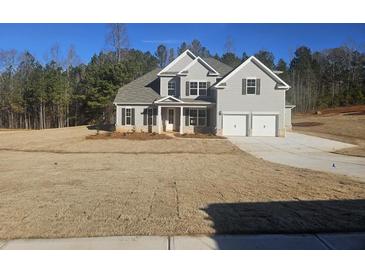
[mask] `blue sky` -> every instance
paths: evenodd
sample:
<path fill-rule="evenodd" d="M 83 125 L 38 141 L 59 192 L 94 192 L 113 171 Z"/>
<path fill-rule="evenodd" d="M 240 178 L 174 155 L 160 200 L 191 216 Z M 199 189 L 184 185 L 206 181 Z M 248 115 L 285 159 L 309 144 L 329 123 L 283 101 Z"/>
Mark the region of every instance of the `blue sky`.
<path fill-rule="evenodd" d="M 196 37 L 213 53 L 223 54 L 224 44 L 228 36 L 232 37 L 236 54 L 240 56 L 245 50 L 250 56 L 262 48 L 273 52 L 277 61 L 280 57 L 289 60 L 297 47 L 303 45 L 309 46 L 313 50 L 319 50 L 348 44 L 365 52 L 365 24 L 148 24 L 127 24 L 128 32 L 131 47 L 146 51 L 154 52 L 158 44 L 163 43 L 169 47 L 177 48 L 184 41 L 189 42 Z M 61 48 L 65 53 L 70 44 L 74 45 L 83 62 L 88 62 L 92 55 L 106 48 L 105 37 L 108 27 L 104 24 L 0 24 L 0 49 L 15 49 L 22 51 L 27 49 L 43 62 L 45 54 L 57 42 Z"/>

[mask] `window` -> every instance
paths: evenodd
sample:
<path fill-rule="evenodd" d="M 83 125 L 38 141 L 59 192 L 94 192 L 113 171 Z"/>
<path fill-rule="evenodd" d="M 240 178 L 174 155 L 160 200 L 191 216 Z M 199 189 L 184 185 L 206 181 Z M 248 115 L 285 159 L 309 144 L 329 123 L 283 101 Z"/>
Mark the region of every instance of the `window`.
<path fill-rule="evenodd" d="M 193 81 L 195 82 L 190 82 L 190 95 L 196 95 L 203 96 L 207 96 L 207 82 L 201 82 Z"/>
<path fill-rule="evenodd" d="M 207 82 L 199 82 L 199 95 L 202 96 L 206 96 L 207 94 Z"/>
<path fill-rule="evenodd" d="M 176 82 L 174 80 L 170 80 L 168 83 L 168 95 L 172 95 L 172 96 L 176 95 Z"/>
<path fill-rule="evenodd" d="M 189 114 L 190 118 L 189 119 L 189 125 L 194 126 L 206 126 L 207 116 L 207 114 L 206 109 L 190 109 Z"/>
<path fill-rule="evenodd" d="M 198 110 L 198 125 L 201 126 L 205 126 L 206 124 L 206 117 L 207 119 L 206 111 L 205 109 L 202 109 Z"/>
<path fill-rule="evenodd" d="M 132 116 L 131 111 L 131 110 L 130 108 L 126 108 L 125 111 L 125 124 L 127 125 L 131 125 Z"/>
<path fill-rule="evenodd" d="M 190 109 L 190 125 L 194 125 L 193 126 L 197 125 L 197 109 Z"/>
<path fill-rule="evenodd" d="M 190 95 L 198 95 L 198 82 L 190 82 Z"/>
<path fill-rule="evenodd" d="M 246 82 L 247 80 L 246 90 L 247 94 L 256 94 L 256 79 L 247 79 Z"/>

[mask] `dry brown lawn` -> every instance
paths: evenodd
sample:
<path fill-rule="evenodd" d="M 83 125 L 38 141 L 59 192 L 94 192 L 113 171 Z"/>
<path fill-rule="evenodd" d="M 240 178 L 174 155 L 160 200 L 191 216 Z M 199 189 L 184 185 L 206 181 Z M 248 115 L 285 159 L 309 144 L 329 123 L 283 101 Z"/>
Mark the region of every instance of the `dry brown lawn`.
<path fill-rule="evenodd" d="M 119 235 L 157 235 L 235 233 L 261 233 L 331 231 L 360 231 L 365 229 L 365 184 L 342 176 L 289 167 L 267 162 L 240 151 L 227 140 L 189 139 L 178 139 L 139 141 L 117 139 L 99 140 L 86 140 L 85 136 L 92 133 L 84 127 L 36 131 L 0 132 L 0 239 L 41 237 L 46 238 Z"/>
<path fill-rule="evenodd" d="M 314 114 L 296 114 L 293 118 L 293 130 L 299 132 L 326 138 L 358 145 L 358 147 L 336 151 L 336 153 L 354 156 L 365 157 L 365 105 L 358 105 L 360 106 L 342 107 L 322 110 L 320 115 Z"/>

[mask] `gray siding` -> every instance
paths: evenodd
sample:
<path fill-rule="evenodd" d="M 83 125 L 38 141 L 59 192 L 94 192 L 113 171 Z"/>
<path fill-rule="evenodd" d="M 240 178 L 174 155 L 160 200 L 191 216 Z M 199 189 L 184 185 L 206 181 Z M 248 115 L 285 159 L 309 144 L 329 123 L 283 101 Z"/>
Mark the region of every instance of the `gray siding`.
<path fill-rule="evenodd" d="M 180 96 L 180 78 L 178 77 L 173 77 L 161 76 L 160 79 L 160 97 L 161 95 L 163 97 L 168 96 L 168 82 L 173 79 L 176 83 L 176 96 L 174 97 L 179 98 Z"/>
<path fill-rule="evenodd" d="M 193 66 L 189 68 L 189 72 L 188 75 L 180 78 L 180 82 L 181 98 L 190 98 L 194 99 L 200 97 L 194 95 L 186 96 L 185 90 L 187 81 L 191 81 L 198 80 L 210 82 L 211 87 L 215 82 L 217 77 L 213 76 L 208 76 L 209 69 L 208 71 L 203 65 L 198 62 L 196 62 Z M 213 97 L 214 99 L 214 94 Z"/>
<path fill-rule="evenodd" d="M 254 112 L 278 113 L 279 117 L 278 122 L 279 135 L 285 134 L 285 90 L 275 90 L 276 82 L 272 78 L 253 63 L 250 62 L 235 74 L 231 78 L 227 80 L 226 88 L 217 90 L 217 132 L 221 131 L 222 127 L 222 115 L 219 115 L 219 112 L 235 112 Z M 250 77 L 260 78 L 261 84 L 260 95 L 242 95 L 242 79 Z"/>
<path fill-rule="evenodd" d="M 116 126 L 117 130 L 128 131 L 133 131 L 131 130 L 140 131 L 149 131 L 152 127 L 152 131 L 156 131 L 157 133 L 157 123 L 156 121 L 156 126 L 150 126 L 150 129 L 148 125 L 143 125 L 143 117 L 144 119 L 143 113 L 144 109 L 149 107 L 149 105 L 117 105 L 116 112 Z M 124 108 L 129 108 L 127 107 L 134 108 L 135 110 L 135 125 L 122 125 L 121 121 L 122 113 L 121 109 Z"/>
<path fill-rule="evenodd" d="M 166 71 L 167 72 L 179 72 L 191 63 L 194 59 L 192 58 L 187 54 L 186 55 L 182 57 L 179 61 Z"/>

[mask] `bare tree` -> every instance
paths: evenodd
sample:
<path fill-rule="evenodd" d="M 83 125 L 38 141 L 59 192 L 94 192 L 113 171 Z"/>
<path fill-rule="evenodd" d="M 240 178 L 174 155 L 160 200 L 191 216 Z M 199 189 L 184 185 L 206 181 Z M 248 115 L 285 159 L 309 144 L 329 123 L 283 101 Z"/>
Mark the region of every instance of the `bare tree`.
<path fill-rule="evenodd" d="M 227 35 L 226 41 L 224 45 L 225 54 L 226 53 L 234 53 L 235 49 L 234 51 L 234 45 L 232 37 L 229 35 L 228 37 Z"/>
<path fill-rule="evenodd" d="M 120 23 L 114 23 L 112 24 L 108 24 L 109 31 L 106 37 L 106 42 L 115 50 L 117 62 L 120 62 L 122 58 L 123 54 L 123 50 L 128 48 L 129 46 L 129 41 L 128 37 L 126 24 Z"/>

